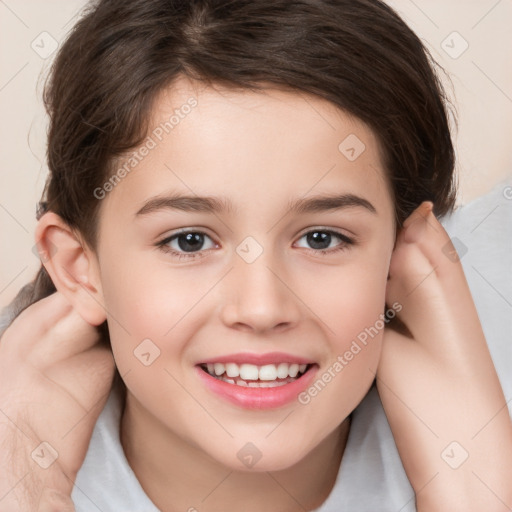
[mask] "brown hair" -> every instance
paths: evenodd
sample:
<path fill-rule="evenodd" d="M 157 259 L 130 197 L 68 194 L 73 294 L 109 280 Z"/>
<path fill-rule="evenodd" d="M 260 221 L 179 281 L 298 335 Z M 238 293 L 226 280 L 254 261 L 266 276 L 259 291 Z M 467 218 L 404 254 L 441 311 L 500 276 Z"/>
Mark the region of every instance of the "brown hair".
<path fill-rule="evenodd" d="M 47 156 L 50 171 L 39 213 L 50 210 L 61 216 L 92 248 L 96 247 L 96 231 L 100 202 L 93 193 L 111 174 L 116 158 L 141 143 L 146 135 L 153 102 L 159 93 L 181 75 L 212 85 L 217 84 L 234 88 L 257 90 L 272 84 L 294 91 L 310 93 L 323 98 L 365 122 L 376 134 L 383 149 L 385 166 L 395 199 L 396 219 L 399 224 L 424 200 L 433 200 L 438 217 L 448 213 L 454 208 L 454 153 L 449 128 L 446 96 L 434 68 L 436 64 L 420 40 L 390 7 L 378 0 L 102 0 L 90 4 L 58 52 L 45 88 L 44 99 L 50 119 Z M 16 309 L 16 315 L 30 304 L 56 290 L 43 266 Z"/>

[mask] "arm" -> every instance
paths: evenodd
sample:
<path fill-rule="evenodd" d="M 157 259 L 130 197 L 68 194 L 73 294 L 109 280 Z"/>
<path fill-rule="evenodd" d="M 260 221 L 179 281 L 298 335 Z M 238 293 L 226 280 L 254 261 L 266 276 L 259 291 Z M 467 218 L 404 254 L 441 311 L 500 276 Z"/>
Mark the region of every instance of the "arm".
<path fill-rule="evenodd" d="M 404 224 L 404 230 L 399 234 L 391 264 L 386 298 L 389 303 L 400 302 L 403 307 L 399 315 L 403 328 L 384 332 L 383 352 L 377 375 L 377 386 L 403 463 L 416 495 L 418 512 L 470 511 L 505 512 L 512 508 L 512 426 L 505 398 L 496 373 L 461 264 L 445 254 L 450 242 L 449 236 L 431 211 L 431 203 L 423 203 Z"/>
<path fill-rule="evenodd" d="M 30 512 L 75 511 L 70 497 L 76 476 L 84 460 L 95 423 L 106 401 L 111 386 L 114 367 L 113 357 L 109 349 L 98 344 L 99 336 L 97 330 L 85 322 L 60 293 L 56 292 L 32 305 L 20 314 L 0 338 L 0 512 Z"/>
<path fill-rule="evenodd" d="M 76 512 L 71 497 L 72 485 L 57 463 L 48 468 L 44 469 L 30 462 L 33 446 L 39 443 L 33 443 L 19 432 L 17 427 L 3 423 L 0 429 L 0 438 L 2 442 L 2 448 L 0 456 L 0 512 L 33 512 Z"/>

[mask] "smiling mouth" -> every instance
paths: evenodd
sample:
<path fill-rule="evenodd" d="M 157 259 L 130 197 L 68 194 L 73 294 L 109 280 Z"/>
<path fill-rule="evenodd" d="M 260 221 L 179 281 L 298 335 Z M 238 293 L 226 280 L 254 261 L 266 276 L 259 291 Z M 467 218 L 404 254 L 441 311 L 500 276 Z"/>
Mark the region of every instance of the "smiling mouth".
<path fill-rule="evenodd" d="M 209 363 L 199 365 L 202 370 L 218 380 L 231 384 L 243 387 L 264 388 L 269 388 L 282 386 L 296 381 L 309 371 L 313 364 L 308 364 L 286 363 L 270 364 L 259 366 L 251 364 L 221 363 Z"/>

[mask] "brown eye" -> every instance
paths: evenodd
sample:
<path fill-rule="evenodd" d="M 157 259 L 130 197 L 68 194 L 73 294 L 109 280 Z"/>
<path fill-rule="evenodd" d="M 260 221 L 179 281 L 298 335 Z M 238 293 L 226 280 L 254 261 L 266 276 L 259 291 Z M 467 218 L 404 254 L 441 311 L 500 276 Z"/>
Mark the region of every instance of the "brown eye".
<path fill-rule="evenodd" d="M 201 252 L 215 247 L 215 244 L 209 235 L 199 231 L 182 231 L 182 232 L 174 234 L 166 238 L 157 244 L 161 249 L 177 256 L 190 257 L 199 256 Z"/>
<path fill-rule="evenodd" d="M 192 232 L 194 233 L 180 234 L 175 237 L 178 243 L 179 248 L 185 252 L 192 252 L 201 249 L 204 243 L 204 235 L 200 233 Z"/>
<path fill-rule="evenodd" d="M 299 240 L 305 240 L 306 245 L 300 245 L 298 246 L 313 250 L 320 253 L 331 253 L 345 248 L 349 245 L 353 244 L 352 240 L 343 234 L 329 230 L 323 230 L 317 229 L 304 234 Z"/>

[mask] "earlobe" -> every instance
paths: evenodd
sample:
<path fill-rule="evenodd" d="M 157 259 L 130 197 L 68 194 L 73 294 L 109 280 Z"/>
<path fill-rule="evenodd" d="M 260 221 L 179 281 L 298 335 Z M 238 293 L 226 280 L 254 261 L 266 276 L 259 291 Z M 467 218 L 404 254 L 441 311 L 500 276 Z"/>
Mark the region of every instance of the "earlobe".
<path fill-rule="evenodd" d="M 97 260 L 94 253 L 84 244 L 73 230 L 56 213 L 48 212 L 41 217 L 36 228 L 35 238 L 40 257 L 55 286 L 72 304 L 85 321 L 92 325 L 100 325 L 105 321 L 106 317 Z"/>

